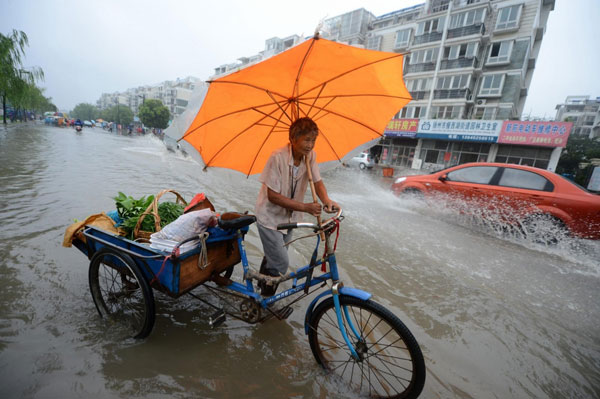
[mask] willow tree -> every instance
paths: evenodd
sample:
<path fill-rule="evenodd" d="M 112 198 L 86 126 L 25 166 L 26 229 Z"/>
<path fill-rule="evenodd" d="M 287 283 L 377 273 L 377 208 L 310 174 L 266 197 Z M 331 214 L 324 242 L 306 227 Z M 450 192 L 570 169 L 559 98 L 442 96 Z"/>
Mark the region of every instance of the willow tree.
<path fill-rule="evenodd" d="M 22 63 L 25 52 L 25 47 L 28 46 L 28 37 L 24 32 L 13 29 L 12 33 L 5 35 L 0 32 L 0 96 L 2 97 L 3 115 L 3 123 L 6 124 L 6 101 L 12 98 L 19 100 L 23 97 L 24 91 L 38 79 L 43 80 L 43 72 L 40 68 L 24 69 Z"/>

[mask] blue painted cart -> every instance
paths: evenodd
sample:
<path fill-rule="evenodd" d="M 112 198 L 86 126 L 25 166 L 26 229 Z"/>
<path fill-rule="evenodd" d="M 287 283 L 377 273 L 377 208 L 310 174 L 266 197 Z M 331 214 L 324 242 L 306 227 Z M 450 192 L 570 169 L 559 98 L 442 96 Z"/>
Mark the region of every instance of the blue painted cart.
<path fill-rule="evenodd" d="M 185 241 L 181 243 L 171 252 L 151 248 L 149 244 L 137 242 L 92 226 L 86 226 L 82 233 L 72 243 L 90 259 L 89 282 L 91 293 L 98 311 L 103 318 L 112 319 L 129 327 L 131 335 L 136 338 L 146 337 L 152 330 L 155 319 L 155 308 L 153 288 L 175 298 L 187 293 L 207 281 L 213 281 L 220 283 L 230 277 L 234 266 L 241 261 L 239 242 L 248 231 L 248 225 L 254 222 L 254 216 L 242 215 L 236 220 L 222 222 L 220 227 L 209 228 L 208 237 L 204 241 L 204 245 L 198 245 L 188 251 L 181 253 L 179 248 Z M 196 240 L 200 237 L 191 237 Z"/>

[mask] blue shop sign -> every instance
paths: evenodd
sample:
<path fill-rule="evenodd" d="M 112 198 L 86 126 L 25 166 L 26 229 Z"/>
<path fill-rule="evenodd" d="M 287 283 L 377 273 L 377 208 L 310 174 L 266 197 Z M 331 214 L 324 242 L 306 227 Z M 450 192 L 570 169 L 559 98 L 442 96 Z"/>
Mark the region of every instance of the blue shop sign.
<path fill-rule="evenodd" d="M 416 138 L 424 138 L 448 140 L 492 143 L 496 143 L 502 126 L 502 122 L 497 120 L 440 120 L 436 119 L 432 120 L 420 120 Z"/>

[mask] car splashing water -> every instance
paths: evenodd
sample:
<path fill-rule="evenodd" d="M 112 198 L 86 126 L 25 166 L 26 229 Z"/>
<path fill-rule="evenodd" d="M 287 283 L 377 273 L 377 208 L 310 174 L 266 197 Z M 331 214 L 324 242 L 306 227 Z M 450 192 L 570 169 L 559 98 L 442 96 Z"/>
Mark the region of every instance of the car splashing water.
<path fill-rule="evenodd" d="M 258 190 L 258 180 L 216 168 L 203 173 L 200 166 L 179 152 L 168 151 L 161 141 L 151 136 L 137 137 L 116 136 L 95 128 L 85 128 L 80 136 L 70 129 L 29 126 L 0 130 L 0 217 L 3 221 L 0 233 L 0 379 L 0 397 L 352 397 L 353 393 L 323 373 L 314 360 L 303 329 L 304 315 L 308 300 L 299 303 L 288 320 L 251 325 L 231 319 L 212 331 L 206 321 L 215 310 L 187 296 L 175 300 L 156 292 L 157 322 L 149 338 L 139 342 L 129 339 L 99 318 L 89 293 L 86 258 L 76 249 L 60 247 L 65 228 L 73 221 L 101 211 L 112 210 L 118 190 L 138 198 L 171 187 L 190 199 L 196 192 L 205 192 L 219 211 L 252 211 Z M 453 209 L 442 201 L 425 202 L 395 197 L 389 190 L 392 180 L 380 176 L 380 169 L 339 168 L 323 174 L 331 198 L 343 205 L 345 215 L 336 249 L 344 283 L 367 291 L 404 321 L 420 343 L 429 372 L 422 398 L 600 398 L 600 305 L 596 297 L 600 287 L 600 246 L 595 242 L 564 237 L 554 246 L 540 245 Z M 313 237 L 293 243 L 292 266 L 306 262 L 314 246 Z M 251 264 L 256 268 L 262 256 L 256 228 L 252 226 L 245 242 Z M 204 289 L 198 289 L 200 297 L 209 299 Z"/>

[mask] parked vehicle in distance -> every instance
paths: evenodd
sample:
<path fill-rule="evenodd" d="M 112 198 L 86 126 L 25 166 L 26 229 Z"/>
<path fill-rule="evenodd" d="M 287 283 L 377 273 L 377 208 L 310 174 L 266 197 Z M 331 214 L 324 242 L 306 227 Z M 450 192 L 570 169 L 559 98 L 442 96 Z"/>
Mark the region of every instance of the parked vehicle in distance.
<path fill-rule="evenodd" d="M 86 120 L 83 122 L 84 126 L 88 127 L 92 127 L 93 125 L 91 121 Z"/>
<path fill-rule="evenodd" d="M 396 195 L 413 194 L 418 196 L 431 197 L 438 195 L 445 195 L 452 200 L 457 199 L 477 209 L 483 208 L 487 213 L 500 216 L 502 220 L 521 227 L 526 235 L 537 235 L 540 229 L 550 227 L 560 230 L 564 230 L 577 237 L 593 239 L 600 239 L 600 195 L 594 194 L 553 172 L 529 166 L 499 163 L 485 163 L 481 162 L 464 164 L 452 167 L 427 175 L 416 175 L 397 178 L 391 188 Z"/>
<path fill-rule="evenodd" d="M 362 153 L 350 159 L 347 163 L 348 165 L 353 166 L 351 165 L 357 166 L 362 170 L 363 170 L 367 168 L 371 168 L 375 165 L 372 159 L 368 153 Z"/>

